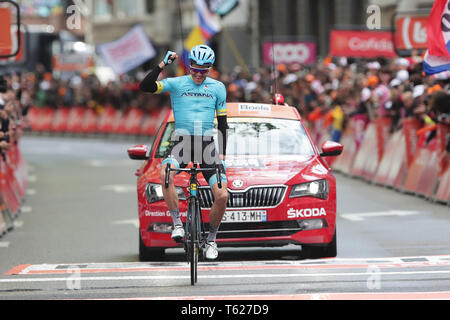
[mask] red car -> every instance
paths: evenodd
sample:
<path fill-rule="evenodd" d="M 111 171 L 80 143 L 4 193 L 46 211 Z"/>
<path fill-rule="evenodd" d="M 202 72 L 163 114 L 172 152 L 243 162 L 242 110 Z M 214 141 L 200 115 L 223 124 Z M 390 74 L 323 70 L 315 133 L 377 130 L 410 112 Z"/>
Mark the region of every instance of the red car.
<path fill-rule="evenodd" d="M 228 135 L 226 163 L 229 197 L 225 214 L 217 236 L 217 246 L 281 246 L 289 244 L 301 244 L 303 252 L 308 252 L 308 257 L 333 257 L 337 255 L 336 242 L 336 182 L 328 164 L 322 157 L 339 155 L 343 148 L 340 144 L 329 141 L 322 143 L 322 153 L 315 146 L 296 108 L 287 106 L 245 103 L 228 103 Z M 139 145 L 128 149 L 129 158 L 145 161 L 137 172 L 137 187 L 140 228 L 139 233 L 139 254 L 141 261 L 160 259 L 164 256 L 164 249 L 180 246 L 171 239 L 172 221 L 162 195 L 159 173 L 162 161 L 170 145 L 170 137 L 174 130 L 174 115 L 170 112 L 162 124 L 151 148 L 145 145 Z M 209 224 L 209 211 L 213 202 L 211 190 L 206 181 L 199 174 L 199 193 L 204 224 Z M 187 210 L 187 201 L 188 173 L 180 173 L 174 178 L 180 200 L 179 207 L 184 223 Z"/>

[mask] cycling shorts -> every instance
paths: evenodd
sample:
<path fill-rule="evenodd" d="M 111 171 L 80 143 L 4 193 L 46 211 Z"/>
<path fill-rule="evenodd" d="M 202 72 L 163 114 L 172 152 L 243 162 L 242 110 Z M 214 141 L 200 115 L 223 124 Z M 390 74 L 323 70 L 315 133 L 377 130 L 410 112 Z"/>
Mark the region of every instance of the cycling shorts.
<path fill-rule="evenodd" d="M 171 146 L 166 154 L 165 158 L 162 163 L 162 167 L 168 164 L 172 164 L 177 168 L 186 168 L 189 163 L 194 162 L 199 163 L 200 168 L 215 168 L 218 164 L 221 175 L 221 181 L 226 184 L 226 178 L 225 169 L 220 159 L 212 136 L 205 136 L 183 135 L 174 137 L 171 141 Z M 211 187 L 217 182 L 217 177 L 215 171 L 210 171 L 200 172 Z"/>

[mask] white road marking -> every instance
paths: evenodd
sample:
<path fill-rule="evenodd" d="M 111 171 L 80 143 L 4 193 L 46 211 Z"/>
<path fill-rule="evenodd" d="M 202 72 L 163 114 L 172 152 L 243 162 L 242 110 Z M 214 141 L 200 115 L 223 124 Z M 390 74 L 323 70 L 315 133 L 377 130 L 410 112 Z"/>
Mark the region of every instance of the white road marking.
<path fill-rule="evenodd" d="M 425 213 L 426 212 L 416 211 L 406 211 L 394 210 L 390 210 L 388 211 L 373 212 L 359 213 L 353 213 L 341 214 L 340 217 L 352 221 L 362 221 L 369 217 L 390 216 L 403 216 L 416 215 Z"/>
<path fill-rule="evenodd" d="M 37 177 L 34 175 L 28 175 L 27 180 L 29 182 L 35 182 L 37 181 Z"/>
<path fill-rule="evenodd" d="M 372 265 L 382 268 L 387 268 L 428 267 L 432 266 L 441 267 L 446 267 L 450 266 L 450 255 L 438 255 L 436 256 L 420 256 L 365 258 L 331 258 L 312 260 L 297 260 L 293 261 L 277 260 L 272 260 L 268 263 L 260 260 L 256 265 L 254 261 L 228 262 L 203 262 L 199 264 L 199 268 L 205 268 L 209 270 L 225 270 L 229 269 L 246 270 L 250 270 L 253 266 L 256 270 L 281 268 L 288 269 L 291 265 L 295 270 L 298 266 L 301 269 L 306 268 L 311 269 L 323 267 L 329 270 L 336 268 L 340 269 L 361 268 L 366 269 L 368 265 Z M 22 275 L 46 273 L 54 271 L 68 270 L 74 268 L 82 268 L 84 272 L 88 273 L 92 270 L 107 272 L 119 272 L 120 269 L 128 271 L 139 270 L 146 270 L 150 271 L 163 269 L 166 271 L 171 271 L 180 270 L 180 268 L 188 268 L 185 262 L 144 263 L 140 262 L 117 262 L 115 263 L 75 263 L 69 264 L 65 263 L 49 264 L 22 265 L 14 268 L 11 274 Z"/>
<path fill-rule="evenodd" d="M 315 277 L 319 278 L 330 277 L 367 277 L 369 274 L 366 272 L 325 273 L 306 273 L 289 274 L 284 273 L 280 274 L 267 273 L 261 274 L 250 273 L 244 274 L 228 274 L 198 275 L 198 279 L 222 279 L 263 278 L 269 279 L 278 278 L 306 278 Z M 190 279 L 190 275 L 169 275 L 147 276 L 113 276 L 91 277 L 80 276 L 79 276 L 78 280 L 87 281 L 131 281 L 154 280 L 175 280 Z M 398 271 L 386 272 L 370 273 L 371 276 L 377 275 L 381 276 L 396 275 L 415 275 L 450 274 L 450 270 L 431 270 L 429 271 Z M 52 277 L 48 278 L 22 278 L 0 279 L 0 283 L 42 282 L 54 282 L 67 281 L 68 277 Z M 69 271 L 68 273 L 73 279 L 73 274 Z"/>
<path fill-rule="evenodd" d="M 26 195 L 31 195 L 31 196 L 36 194 L 36 190 L 34 189 L 27 189 L 26 191 Z"/>
<path fill-rule="evenodd" d="M 112 224 L 119 225 L 125 225 L 129 224 L 135 226 L 137 228 L 139 228 L 139 219 L 128 219 L 126 220 L 119 220 L 112 222 Z"/>
<path fill-rule="evenodd" d="M 13 223 L 15 228 L 22 228 L 24 224 L 24 221 L 20 220 L 15 220 Z"/>
<path fill-rule="evenodd" d="M 10 242 L 6 241 L 0 241 L 0 248 L 8 248 L 10 244 Z"/>
<path fill-rule="evenodd" d="M 101 187 L 101 190 L 106 191 L 112 191 L 118 193 L 129 193 L 136 192 L 136 185 L 128 185 L 120 184 L 117 184 L 113 185 L 106 185 Z"/>
<path fill-rule="evenodd" d="M 30 206 L 24 206 L 21 208 L 21 212 L 24 213 L 31 213 L 32 211 L 32 207 Z"/>

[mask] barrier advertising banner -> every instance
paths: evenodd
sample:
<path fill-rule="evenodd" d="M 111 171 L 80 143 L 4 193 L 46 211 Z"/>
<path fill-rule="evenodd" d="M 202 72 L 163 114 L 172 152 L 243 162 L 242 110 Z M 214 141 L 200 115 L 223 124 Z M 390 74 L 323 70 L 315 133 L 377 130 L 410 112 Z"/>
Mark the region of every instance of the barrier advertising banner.
<path fill-rule="evenodd" d="M 365 58 L 388 57 L 394 57 L 397 55 L 394 49 L 393 42 L 393 37 L 391 32 L 375 31 L 354 31 L 332 30 L 330 34 L 330 54 L 333 56 L 358 57 Z"/>

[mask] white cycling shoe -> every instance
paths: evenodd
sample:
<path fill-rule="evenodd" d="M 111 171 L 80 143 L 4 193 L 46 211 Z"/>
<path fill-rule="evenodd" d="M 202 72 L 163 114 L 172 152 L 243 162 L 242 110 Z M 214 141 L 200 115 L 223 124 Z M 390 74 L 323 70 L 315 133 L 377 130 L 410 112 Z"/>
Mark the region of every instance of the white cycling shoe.
<path fill-rule="evenodd" d="M 213 260 L 217 259 L 218 255 L 217 244 L 214 242 L 207 242 L 205 245 L 204 251 L 204 255 L 205 259 L 209 260 Z"/>
<path fill-rule="evenodd" d="M 178 241 L 185 237 L 185 231 L 183 227 L 184 226 L 175 226 L 173 231 L 172 232 L 171 237 L 174 241 Z"/>

